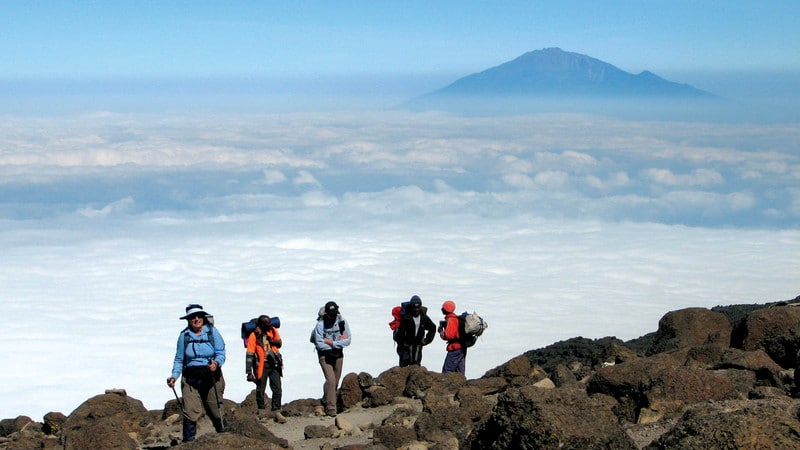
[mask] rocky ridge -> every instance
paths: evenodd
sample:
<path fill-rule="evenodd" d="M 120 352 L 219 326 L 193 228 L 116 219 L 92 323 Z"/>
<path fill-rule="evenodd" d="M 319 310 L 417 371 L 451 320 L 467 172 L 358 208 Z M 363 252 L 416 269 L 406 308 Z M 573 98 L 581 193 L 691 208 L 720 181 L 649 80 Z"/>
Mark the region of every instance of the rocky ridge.
<path fill-rule="evenodd" d="M 574 338 L 524 353 L 489 371 L 480 378 L 468 380 L 457 374 L 439 374 L 420 367 L 392 368 L 374 377 L 367 373 L 347 373 L 339 391 L 340 414 L 336 418 L 324 417 L 319 399 L 299 399 L 284 405 L 285 424 L 256 409 L 253 392 L 241 404 L 226 400 L 223 406 L 231 431 L 217 434 L 206 419 L 200 422 L 197 441 L 180 444 L 180 405 L 173 398 L 160 410 L 147 410 L 139 400 L 127 396 L 124 390 L 111 390 L 87 400 L 68 416 L 58 412 L 47 413 L 40 423 L 24 416 L 0 420 L 0 449 L 240 449 L 372 449 L 563 448 L 647 449 L 698 448 L 761 449 L 800 448 L 800 369 L 795 374 L 800 346 L 800 297 L 793 300 L 766 304 L 692 308 L 669 312 L 660 319 L 657 331 L 626 343 L 613 337 L 598 339 Z"/>

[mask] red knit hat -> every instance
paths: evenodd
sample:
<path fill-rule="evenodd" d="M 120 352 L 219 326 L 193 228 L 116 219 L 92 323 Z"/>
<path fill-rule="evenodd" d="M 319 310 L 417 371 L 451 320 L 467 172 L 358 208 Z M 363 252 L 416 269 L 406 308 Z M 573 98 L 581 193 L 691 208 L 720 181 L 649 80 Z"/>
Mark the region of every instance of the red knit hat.
<path fill-rule="evenodd" d="M 442 306 L 442 310 L 448 313 L 452 313 L 455 311 L 456 307 L 455 303 L 452 300 L 448 300 L 444 302 Z"/>

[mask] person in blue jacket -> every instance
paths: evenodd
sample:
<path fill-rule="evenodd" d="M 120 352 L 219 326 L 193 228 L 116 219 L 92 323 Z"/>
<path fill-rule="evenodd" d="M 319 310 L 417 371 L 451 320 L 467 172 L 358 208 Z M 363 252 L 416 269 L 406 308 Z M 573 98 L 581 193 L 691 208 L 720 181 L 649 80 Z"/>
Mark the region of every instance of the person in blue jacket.
<path fill-rule="evenodd" d="M 339 312 L 339 307 L 334 301 L 328 301 L 320 312 L 317 323 L 313 331 L 312 337 L 316 348 L 319 362 L 325 378 L 323 397 L 327 416 L 337 416 L 337 389 L 341 377 L 343 364 L 343 348 L 349 345 L 351 341 L 351 334 L 349 325 Z"/>
<path fill-rule="evenodd" d="M 225 381 L 222 372 L 222 366 L 225 362 L 225 344 L 221 335 L 210 319 L 214 319 L 198 304 L 191 304 L 186 307 L 186 314 L 179 319 L 187 321 L 187 327 L 179 333 L 171 376 L 167 380 L 168 387 L 174 388 L 177 378 L 181 377 L 183 424 L 183 442 L 194 441 L 197 428 L 197 421 L 205 411 L 212 422 L 217 432 L 226 431 L 227 426 L 222 413 L 222 398 L 225 387 Z"/>

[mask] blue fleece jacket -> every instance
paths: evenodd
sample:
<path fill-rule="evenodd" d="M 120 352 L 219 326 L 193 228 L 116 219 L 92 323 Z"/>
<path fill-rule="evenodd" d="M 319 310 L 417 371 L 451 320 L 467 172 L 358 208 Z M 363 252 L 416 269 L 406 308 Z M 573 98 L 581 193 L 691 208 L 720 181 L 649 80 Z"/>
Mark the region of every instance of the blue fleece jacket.
<path fill-rule="evenodd" d="M 351 334 L 349 324 L 341 315 L 337 315 L 336 321 L 332 321 L 328 318 L 318 321 L 314 330 L 315 341 L 315 345 L 318 351 L 323 351 L 335 349 L 341 349 L 347 346 L 351 343 Z M 324 342 L 325 338 L 331 339 L 334 344 L 332 347 Z M 339 325 L 340 322 L 344 322 L 344 333 L 341 332 Z M 343 334 L 347 337 L 341 340 Z"/>
<path fill-rule="evenodd" d="M 204 325 L 199 335 L 195 334 L 188 328 L 184 329 L 180 334 L 177 341 L 176 350 L 172 372 L 172 377 L 177 379 L 181 374 L 184 367 L 203 366 L 209 365 L 212 361 L 216 361 L 221 368 L 225 361 L 225 344 L 223 338 L 215 326 Z"/>

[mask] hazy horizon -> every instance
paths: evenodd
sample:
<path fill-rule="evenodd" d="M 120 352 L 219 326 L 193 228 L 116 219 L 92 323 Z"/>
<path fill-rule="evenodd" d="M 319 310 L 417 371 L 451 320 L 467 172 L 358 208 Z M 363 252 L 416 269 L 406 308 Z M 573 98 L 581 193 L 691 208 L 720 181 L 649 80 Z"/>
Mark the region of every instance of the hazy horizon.
<path fill-rule="evenodd" d="M 181 77 L 157 78 L 59 79 L 0 79 L 0 115 L 29 117 L 34 116 L 48 117 L 102 112 L 128 114 L 264 114 L 318 112 L 335 112 L 350 113 L 404 109 L 407 102 L 441 88 L 459 77 L 453 74 L 395 75 L 378 75 L 279 78 L 275 77 L 197 78 Z M 689 84 L 719 97 L 712 101 L 669 100 L 656 102 L 633 100 L 586 100 L 566 97 L 553 99 L 471 99 L 454 105 L 440 104 L 457 115 L 501 116 L 558 113 L 594 114 L 632 120 L 651 120 L 753 123 L 797 123 L 800 119 L 800 71 L 752 71 L 748 72 L 710 72 L 676 73 L 667 80 Z"/>

